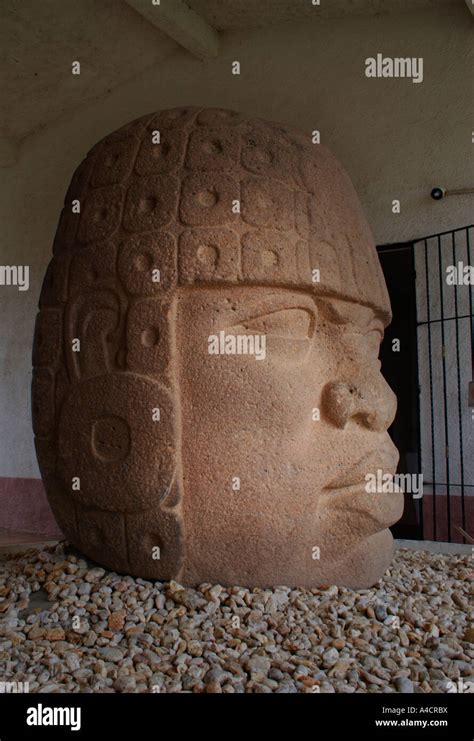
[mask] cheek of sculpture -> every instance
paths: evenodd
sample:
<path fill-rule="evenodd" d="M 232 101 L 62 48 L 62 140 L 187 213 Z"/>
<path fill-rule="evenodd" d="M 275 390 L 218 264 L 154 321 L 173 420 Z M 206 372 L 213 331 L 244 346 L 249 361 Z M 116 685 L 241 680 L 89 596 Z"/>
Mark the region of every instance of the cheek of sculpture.
<path fill-rule="evenodd" d="M 320 529 L 318 507 L 320 493 L 335 463 L 333 444 L 334 429 L 320 414 L 319 408 L 322 389 L 337 367 L 337 355 L 325 331 L 314 320 L 315 303 L 296 292 L 290 299 L 286 294 L 276 297 L 264 289 L 259 291 L 258 311 L 252 308 L 251 297 L 256 295 L 254 289 L 212 290 L 201 289 L 179 299 L 177 344 L 180 349 L 180 381 L 184 485 L 190 496 L 184 500 L 184 513 L 195 570 L 218 575 L 223 556 L 227 570 L 234 559 L 242 577 L 242 569 L 262 570 L 261 579 L 269 579 L 273 561 L 268 558 L 269 549 L 278 551 L 279 564 L 306 560 L 309 543 L 317 542 Z M 224 322 L 227 334 L 266 328 L 266 358 L 208 353 L 208 339 Z M 229 297 L 240 311 L 247 306 L 253 321 L 236 320 L 229 330 Z M 312 317 L 308 334 L 298 324 L 303 311 Z"/>

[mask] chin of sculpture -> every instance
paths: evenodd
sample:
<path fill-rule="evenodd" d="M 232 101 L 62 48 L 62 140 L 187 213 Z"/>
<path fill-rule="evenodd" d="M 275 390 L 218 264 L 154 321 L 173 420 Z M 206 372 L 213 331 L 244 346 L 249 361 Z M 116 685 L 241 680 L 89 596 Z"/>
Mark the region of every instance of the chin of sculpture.
<path fill-rule="evenodd" d="M 401 517 L 404 495 L 367 492 L 367 475 L 395 472 L 398 454 L 387 433 L 396 411 L 396 398 L 380 374 L 379 345 L 390 316 L 390 304 L 372 238 L 351 183 L 333 156 L 307 135 L 227 110 L 187 108 L 164 111 L 138 119 L 100 141 L 77 169 L 67 193 L 42 291 L 34 339 L 32 409 L 38 461 L 51 507 L 66 538 L 91 559 L 115 571 L 153 579 L 174 579 L 188 586 L 206 582 L 245 586 L 337 584 L 365 588 L 378 580 L 390 563 L 394 544 L 388 528 Z"/>

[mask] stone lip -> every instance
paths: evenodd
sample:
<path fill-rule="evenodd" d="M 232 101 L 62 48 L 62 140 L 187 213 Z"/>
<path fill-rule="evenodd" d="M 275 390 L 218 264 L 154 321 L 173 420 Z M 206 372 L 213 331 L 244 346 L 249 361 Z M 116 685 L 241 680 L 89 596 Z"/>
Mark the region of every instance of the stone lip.
<path fill-rule="evenodd" d="M 365 478 L 366 474 L 377 470 L 381 470 L 385 473 L 394 473 L 398 464 L 399 456 L 398 450 L 393 446 L 385 447 L 367 454 L 362 457 L 356 464 L 352 465 L 344 472 L 336 477 L 326 488 L 330 490 L 333 489 L 339 489 L 362 483 L 365 483 Z"/>

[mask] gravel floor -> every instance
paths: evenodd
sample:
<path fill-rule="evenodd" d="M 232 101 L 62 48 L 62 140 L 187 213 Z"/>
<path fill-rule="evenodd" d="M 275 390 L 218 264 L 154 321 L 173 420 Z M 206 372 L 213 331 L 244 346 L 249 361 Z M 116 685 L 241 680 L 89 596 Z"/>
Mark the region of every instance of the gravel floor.
<path fill-rule="evenodd" d="M 251 590 L 204 584 L 198 590 L 184 589 L 177 583 L 155 583 L 104 571 L 69 551 L 65 542 L 53 548 L 0 558 L 0 681 L 29 681 L 29 692 L 157 692 L 260 693 L 283 692 L 431 692 L 462 691 L 473 676 L 474 632 L 469 596 L 473 591 L 473 560 L 467 555 L 437 555 L 427 552 L 399 550 L 388 572 L 374 588 L 357 592 L 333 586 L 313 590 L 281 588 Z"/>

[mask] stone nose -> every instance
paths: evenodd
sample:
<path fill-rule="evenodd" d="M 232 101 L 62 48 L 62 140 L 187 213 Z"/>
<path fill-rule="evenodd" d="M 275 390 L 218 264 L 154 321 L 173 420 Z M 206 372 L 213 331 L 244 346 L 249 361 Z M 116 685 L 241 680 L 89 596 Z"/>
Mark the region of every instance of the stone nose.
<path fill-rule="evenodd" d="M 344 428 L 347 422 L 351 419 L 374 431 L 386 431 L 395 417 L 397 402 L 395 394 L 381 376 L 378 380 L 372 378 L 368 381 L 353 382 L 339 381 L 330 382 L 324 386 L 322 396 L 322 408 L 324 416 L 337 427 Z"/>

